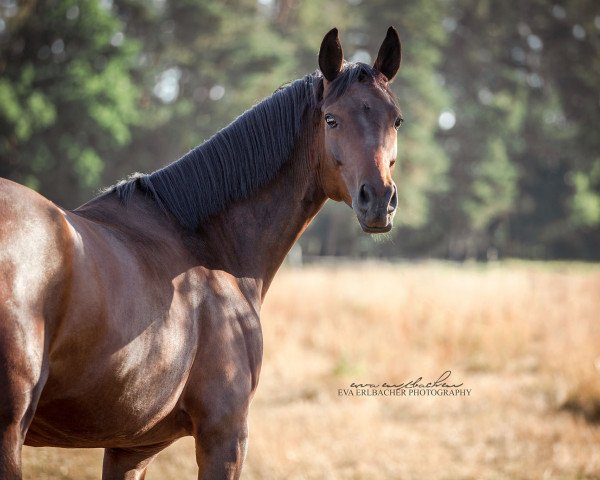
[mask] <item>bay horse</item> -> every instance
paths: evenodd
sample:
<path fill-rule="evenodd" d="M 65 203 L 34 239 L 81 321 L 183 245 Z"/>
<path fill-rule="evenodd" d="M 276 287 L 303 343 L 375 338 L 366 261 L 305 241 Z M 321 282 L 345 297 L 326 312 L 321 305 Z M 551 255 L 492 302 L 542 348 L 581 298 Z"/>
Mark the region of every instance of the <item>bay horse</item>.
<path fill-rule="evenodd" d="M 397 153 L 397 130 L 403 119 L 389 85 L 400 65 L 401 47 L 397 32 L 390 26 L 373 66 L 345 62 L 336 28 L 325 34 L 318 56 L 319 70 L 283 87 L 236 119 L 233 123 L 173 163 L 148 175 L 137 175 L 114 186 L 74 211 L 65 211 L 37 193 L 7 180 L 0 180 L 0 480 L 21 478 L 21 446 L 104 447 L 103 479 L 140 479 L 157 453 L 182 436 L 194 436 L 199 479 L 239 478 L 247 446 L 247 412 L 258 382 L 262 357 L 260 307 L 270 284 L 286 254 L 328 198 L 350 205 L 365 233 L 389 232 L 398 201 L 392 172 Z"/>

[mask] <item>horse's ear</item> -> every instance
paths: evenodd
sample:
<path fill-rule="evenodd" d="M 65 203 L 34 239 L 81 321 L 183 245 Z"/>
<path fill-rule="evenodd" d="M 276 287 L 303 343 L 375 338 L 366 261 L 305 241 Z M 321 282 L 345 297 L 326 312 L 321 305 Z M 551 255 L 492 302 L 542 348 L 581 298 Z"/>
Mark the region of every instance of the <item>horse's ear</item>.
<path fill-rule="evenodd" d="M 319 67 L 325 79 L 331 82 L 338 76 L 342 69 L 343 63 L 343 51 L 338 36 L 338 32 L 337 28 L 334 28 L 325 35 L 321 44 L 319 55 Z"/>
<path fill-rule="evenodd" d="M 389 27 L 385 38 L 379 50 L 378 55 L 373 67 L 387 77 L 390 82 L 393 79 L 399 68 L 401 61 L 401 43 L 397 32 L 393 27 Z"/>

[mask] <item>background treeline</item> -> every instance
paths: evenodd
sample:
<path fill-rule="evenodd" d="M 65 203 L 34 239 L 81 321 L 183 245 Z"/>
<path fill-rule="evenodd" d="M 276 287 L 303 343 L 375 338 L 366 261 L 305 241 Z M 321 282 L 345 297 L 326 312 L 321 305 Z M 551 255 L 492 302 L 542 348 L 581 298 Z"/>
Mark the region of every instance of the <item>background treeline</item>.
<path fill-rule="evenodd" d="M 389 25 L 397 26 L 404 46 L 402 70 L 394 84 L 406 121 L 399 134 L 399 156 L 396 177 L 401 198 L 394 231 L 384 242 L 361 234 L 349 208 L 329 202 L 301 241 L 305 252 L 320 255 L 386 256 L 434 256 L 453 259 L 506 257 L 600 259 L 600 11 L 596 0 L 498 2 L 490 0 L 327 0 L 220 0 L 1 0 L 0 5 L 0 175 L 30 186 L 65 207 L 73 208 L 132 171 L 151 171 L 179 157 L 281 84 L 315 70 L 318 46 L 324 33 L 334 25 L 340 28 L 347 59 L 370 62 Z"/>

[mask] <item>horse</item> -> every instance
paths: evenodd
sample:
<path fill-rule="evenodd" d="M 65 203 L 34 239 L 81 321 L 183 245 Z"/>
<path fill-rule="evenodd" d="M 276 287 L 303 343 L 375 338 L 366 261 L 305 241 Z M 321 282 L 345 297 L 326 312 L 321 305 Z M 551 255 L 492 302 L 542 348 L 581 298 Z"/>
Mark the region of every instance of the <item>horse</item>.
<path fill-rule="evenodd" d="M 404 119 L 389 85 L 400 67 L 401 45 L 396 30 L 390 26 L 373 65 L 345 61 L 336 28 L 324 35 L 318 56 L 318 70 L 279 89 L 178 160 L 150 174 L 137 174 L 115 185 L 73 211 L 64 210 L 37 193 L 11 181 L 0 179 L 0 480 L 21 478 L 21 446 L 104 448 L 103 479 L 142 479 L 151 460 L 177 438 L 194 436 L 199 479 L 239 478 L 247 447 L 249 406 L 258 384 L 262 358 L 261 305 L 274 276 L 292 246 L 328 198 L 349 204 L 365 233 L 379 233 L 391 230 L 398 197 L 392 174 L 397 153 L 397 130 Z"/>

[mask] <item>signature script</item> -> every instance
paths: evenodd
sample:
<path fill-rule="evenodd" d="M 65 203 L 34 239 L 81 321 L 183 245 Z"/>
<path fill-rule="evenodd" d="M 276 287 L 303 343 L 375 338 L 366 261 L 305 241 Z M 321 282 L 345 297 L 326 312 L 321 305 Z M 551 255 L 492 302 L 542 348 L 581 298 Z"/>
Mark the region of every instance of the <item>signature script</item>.
<path fill-rule="evenodd" d="M 350 386 L 352 388 L 404 388 L 408 389 L 415 388 L 457 388 L 463 385 L 463 383 L 455 384 L 445 382 L 450 378 L 452 372 L 448 369 L 435 380 L 427 383 L 422 383 L 423 379 L 422 377 L 402 383 L 396 384 L 389 384 L 385 382 L 382 384 L 375 384 L 367 383 L 365 384 L 353 382 Z"/>

